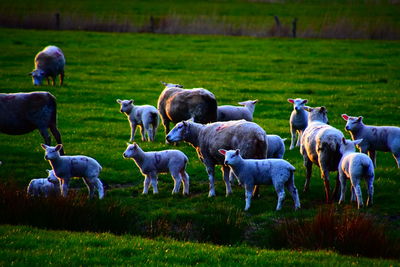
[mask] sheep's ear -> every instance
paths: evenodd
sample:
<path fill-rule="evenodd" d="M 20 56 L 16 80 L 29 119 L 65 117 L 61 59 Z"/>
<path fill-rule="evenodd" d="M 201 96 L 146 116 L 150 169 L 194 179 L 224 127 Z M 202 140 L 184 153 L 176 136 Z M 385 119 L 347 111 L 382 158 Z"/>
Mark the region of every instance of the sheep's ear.
<path fill-rule="evenodd" d="M 358 145 L 364 140 L 362 139 L 358 139 L 353 141 L 354 145 Z"/>
<path fill-rule="evenodd" d="M 163 84 L 164 86 L 168 86 L 166 85 L 168 84 L 162 81 L 160 81 L 162 85 Z"/>
<path fill-rule="evenodd" d="M 325 106 L 321 106 L 320 108 L 320 112 L 327 112 L 327 110 Z"/>
<path fill-rule="evenodd" d="M 287 102 L 294 104 L 294 100 L 290 98 L 286 100 L 289 101 Z"/>
<path fill-rule="evenodd" d="M 362 116 L 359 116 L 357 120 L 357 122 L 361 122 L 363 118 Z"/>
<path fill-rule="evenodd" d="M 238 149 L 236 149 L 235 154 L 237 156 L 241 155 L 240 154 L 240 150 Z"/>
<path fill-rule="evenodd" d="M 243 100 L 243 102 L 238 102 L 238 104 L 244 106 L 246 104 Z"/>
<path fill-rule="evenodd" d="M 52 170 L 48 169 L 45 171 L 49 174 L 51 171 Z"/>
<path fill-rule="evenodd" d="M 308 100 L 306 99 L 305 98 L 302 102 L 302 104 L 304 104 L 308 103 Z"/>
<path fill-rule="evenodd" d="M 57 144 L 55 148 L 56 151 L 60 151 L 62 149 L 63 145 L 61 144 Z"/>
<path fill-rule="evenodd" d="M 120 104 L 121 104 L 122 100 L 118 99 L 115 101 Z"/>
<path fill-rule="evenodd" d="M 252 101 L 254 105 L 255 104 L 260 101 L 257 99 Z"/>
<path fill-rule="evenodd" d="M 41 144 L 41 147 L 45 150 L 46 150 L 48 146 L 44 144 Z"/>
<path fill-rule="evenodd" d="M 130 99 L 132 100 L 128 100 L 130 101 L 127 103 L 132 104 L 134 103 L 134 100 Z"/>
<path fill-rule="evenodd" d="M 132 145 L 128 142 L 125 144 L 128 146 Z"/>
<path fill-rule="evenodd" d="M 342 114 L 341 117 L 346 121 L 348 121 L 349 117 L 347 114 Z"/>
<path fill-rule="evenodd" d="M 303 109 L 309 112 L 311 112 L 315 109 L 308 106 L 305 106 L 301 108 L 303 108 Z"/>
<path fill-rule="evenodd" d="M 225 155 L 227 151 L 223 149 L 219 149 L 218 152 L 223 155 Z"/>
<path fill-rule="evenodd" d="M 191 117 L 191 118 L 186 121 L 188 122 L 194 122 L 194 117 Z"/>

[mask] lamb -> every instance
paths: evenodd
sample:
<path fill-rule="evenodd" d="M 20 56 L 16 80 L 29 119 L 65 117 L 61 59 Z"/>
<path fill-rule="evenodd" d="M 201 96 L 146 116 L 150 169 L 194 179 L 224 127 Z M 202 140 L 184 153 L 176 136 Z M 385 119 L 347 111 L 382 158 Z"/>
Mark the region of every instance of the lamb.
<path fill-rule="evenodd" d="M 283 159 L 283 158 L 285 151 L 285 147 L 284 142 L 286 139 L 287 138 L 283 139 L 280 136 L 276 135 L 267 135 L 268 145 L 267 158 L 274 158 Z"/>
<path fill-rule="evenodd" d="M 304 130 L 301 141 L 300 152 L 303 156 L 304 161 L 304 165 L 306 168 L 306 181 L 304 187 L 305 193 L 309 188 L 310 179 L 312 172 L 312 165 L 313 163 L 320 167 L 321 173 L 321 177 L 324 181 L 325 193 L 327 202 L 331 201 L 329 174 L 330 171 L 337 171 L 339 162 L 342 156 L 340 149 L 341 141 L 342 143 L 343 133 L 337 129 L 327 124 L 328 120 L 327 115 L 327 110 L 324 106 L 315 108 L 307 107 L 303 108 L 309 112 L 308 119 L 308 127 Z M 336 180 L 336 186 L 333 194 L 335 195 L 338 190 L 339 182 Z"/>
<path fill-rule="evenodd" d="M 0 94 L 0 132 L 11 135 L 21 135 L 31 132 L 36 129 L 38 129 L 46 145 L 51 145 L 51 140 L 48 130 L 49 128 L 58 144 L 62 144 L 61 136 L 57 126 L 57 111 L 56 98 L 48 92 L 32 92 L 30 93 L 26 93 Z M 64 153 L 63 149 L 60 152 L 62 156 Z"/>
<path fill-rule="evenodd" d="M 243 106 L 244 107 L 232 106 L 230 105 L 218 106 L 217 113 L 217 121 L 221 121 L 238 120 L 243 119 L 248 121 L 252 121 L 253 119 L 253 115 L 255 108 L 255 104 L 259 101 L 257 100 L 247 100 L 249 101 L 238 102 L 238 104 Z"/>
<path fill-rule="evenodd" d="M 295 146 L 296 134 L 296 132 L 298 136 L 296 146 L 300 146 L 300 143 L 302 135 L 308 124 L 308 114 L 303 108 L 308 101 L 307 99 L 303 99 L 299 98 L 294 99 L 288 98 L 288 102 L 293 104 L 294 109 L 293 110 L 290 117 L 290 124 L 291 140 L 291 144 L 289 149 L 292 150 Z"/>
<path fill-rule="evenodd" d="M 363 116 L 355 117 L 349 116 L 345 114 L 342 114 L 342 118 L 347 121 L 345 128 L 347 132 L 349 131 L 353 140 L 360 139 L 364 139 L 358 146 L 361 152 L 369 155 L 373 162 L 376 168 L 376 151 L 381 151 L 388 152 L 390 151 L 393 155 L 397 163 L 397 167 L 400 168 L 400 127 L 388 126 L 377 126 L 365 125 L 362 120 L 363 120 Z"/>
<path fill-rule="evenodd" d="M 201 123 L 203 124 L 217 121 L 217 102 L 215 96 L 209 91 L 202 88 L 186 89 L 182 89 L 183 86 L 161 82 L 165 87 L 158 100 L 158 109 L 167 135 L 170 130 L 169 126 L 170 122 L 176 123 L 193 118 L 195 122 Z"/>
<path fill-rule="evenodd" d="M 373 203 L 373 197 L 374 189 L 373 185 L 374 181 L 374 168 L 372 160 L 366 154 L 353 152 L 355 151 L 355 146 L 359 144 L 364 140 L 360 139 L 352 141 L 344 138 L 342 140 L 341 151 L 343 155 L 340 161 L 339 166 L 339 179 L 341 187 L 341 193 L 340 197 L 339 204 L 343 203 L 345 199 L 346 187 L 346 178 L 350 179 L 352 188 L 352 193 L 354 189 L 357 200 L 358 208 L 359 210 L 363 205 L 362 195 L 361 191 L 360 182 L 361 178 L 365 178 L 367 183 L 367 191 L 368 193 L 367 206 L 371 206 Z M 354 197 L 353 192 L 351 197 Z"/>
<path fill-rule="evenodd" d="M 57 76 L 60 75 L 60 85 L 63 85 L 64 75 L 65 58 L 63 53 L 59 47 L 53 46 L 47 46 L 41 51 L 36 55 L 34 60 L 35 68 L 29 75 L 32 76 L 33 85 L 37 86 L 42 84 L 44 78 L 46 78 L 49 85 L 49 76 L 52 80 L 52 85 L 55 86 L 55 81 Z"/>
<path fill-rule="evenodd" d="M 295 168 L 288 162 L 282 159 L 244 159 L 240 156 L 240 149 L 232 150 L 219 149 L 219 153 L 225 156 L 224 164 L 229 166 L 241 183 L 245 188 L 245 195 L 246 199 L 245 212 L 250 208 L 252 194 L 256 185 L 267 184 L 273 184 L 274 187 L 278 195 L 278 202 L 275 210 L 281 210 L 283 201 L 285 197 L 284 186 L 290 192 L 295 204 L 294 208 L 296 209 L 300 208 L 299 195 L 294 183 L 294 174 Z"/>
<path fill-rule="evenodd" d="M 172 194 L 176 194 L 179 193 L 181 181 L 183 185 L 183 195 L 189 195 L 189 176 L 186 171 L 186 166 L 188 162 L 187 156 L 182 152 L 178 150 L 166 150 L 154 152 L 145 152 L 140 148 L 138 144 L 134 143 L 135 144 L 127 144 L 128 146 L 123 155 L 124 158 L 132 158 L 144 176 L 145 176 L 143 194 L 147 194 L 151 182 L 153 189 L 153 194 L 158 194 L 157 181 L 157 174 L 170 172 L 174 182 L 174 186 Z"/>
<path fill-rule="evenodd" d="M 98 177 L 102 168 L 98 162 L 94 159 L 90 157 L 84 156 L 60 156 L 59 152 L 63 146 L 59 144 L 54 147 L 48 146 L 42 143 L 41 147 L 45 150 L 45 159 L 49 161 L 51 165 L 55 175 L 60 179 L 61 185 L 61 193 L 63 197 L 66 197 L 68 193 L 68 188 L 71 177 L 82 177 L 89 190 L 89 198 L 94 198 L 94 189 L 96 188 L 98 192 L 99 199 L 102 199 L 104 196 L 103 184 Z"/>
<path fill-rule="evenodd" d="M 189 121 L 184 121 L 177 124 L 166 137 L 168 142 L 173 142 L 184 141 L 190 143 L 196 150 L 200 159 L 205 166 L 208 174 L 210 184 L 209 197 L 215 196 L 214 175 L 215 165 L 222 165 L 223 176 L 226 187 L 226 196 L 232 193 L 231 185 L 229 181 L 230 171 L 229 167 L 223 164 L 225 159 L 218 153 L 218 149 L 241 149 L 243 158 L 264 159 L 267 157 L 268 142 L 265 131 L 261 127 L 255 123 L 242 120 L 238 121 L 218 122 L 205 125 Z"/>
<path fill-rule="evenodd" d="M 60 193 L 60 186 L 58 178 L 55 175 L 53 170 L 47 170 L 48 174 L 48 178 L 42 178 L 32 179 L 29 184 L 27 190 L 27 195 L 37 197 L 43 195 L 41 196 L 47 197 L 51 195 L 58 196 Z"/>
<path fill-rule="evenodd" d="M 136 127 L 139 126 L 141 134 L 142 141 L 146 141 L 146 132 L 147 134 L 147 141 L 154 141 L 157 130 L 159 123 L 159 117 L 158 110 L 154 106 L 148 105 L 136 106 L 138 105 L 133 105 L 134 100 L 124 100 L 116 99 L 117 103 L 121 105 L 120 112 L 125 114 L 128 118 L 131 128 L 131 135 L 130 142 L 134 142 L 134 136 L 136 131 Z"/>

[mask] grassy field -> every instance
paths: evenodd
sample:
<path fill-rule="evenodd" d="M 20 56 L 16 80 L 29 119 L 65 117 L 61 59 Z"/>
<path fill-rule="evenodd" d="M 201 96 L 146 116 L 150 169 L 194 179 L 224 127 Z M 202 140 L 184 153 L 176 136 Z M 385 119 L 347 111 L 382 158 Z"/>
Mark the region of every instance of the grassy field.
<path fill-rule="evenodd" d="M 118 205 L 127 210 L 134 210 L 138 220 L 147 225 L 157 224 L 151 235 L 166 234 L 175 229 L 162 232 L 163 224 L 188 221 L 204 225 L 205 229 L 227 225 L 234 230 L 237 224 L 243 231 L 243 225 L 252 225 L 255 237 L 248 237 L 248 231 L 240 233 L 227 243 L 243 239 L 250 243 L 256 239 L 268 238 L 268 226 L 286 218 L 298 218 L 311 219 L 324 204 L 324 193 L 319 171 L 315 166 L 309 193 L 300 195 L 302 209 L 295 213 L 292 209 L 292 200 L 288 197 L 282 212 L 275 212 L 276 195 L 272 187 L 261 187 L 261 198 L 253 202 L 249 212 L 244 212 L 243 188 L 235 187 L 233 197 L 226 198 L 220 171 L 216 172 L 217 198 L 207 199 L 208 181 L 204 166 L 200 163 L 193 148 L 185 144 L 177 146 L 191 159 L 187 170 L 192 180 L 190 197 L 170 196 L 173 185 L 170 175 L 159 175 L 159 195 L 141 196 L 143 178 L 133 162 L 122 158 L 129 136 L 129 127 L 126 117 L 120 113 L 116 99 L 134 99 L 137 104 L 156 104 L 158 96 L 163 89 L 159 81 L 181 83 L 187 88 L 202 87 L 209 89 L 216 95 L 219 104 L 230 104 L 249 99 L 259 99 L 253 119 L 270 134 L 277 134 L 285 138 L 290 138 L 288 120 L 292 107 L 285 99 L 297 97 L 308 98 L 310 106 L 324 105 L 328 108 L 330 124 L 342 130 L 345 124 L 339 114 L 362 115 L 366 124 L 387 125 L 399 125 L 400 51 L 399 41 L 346 41 L 275 39 L 262 39 L 238 37 L 95 33 L 89 32 L 67 32 L 0 29 L 0 59 L 0 92 L 24 92 L 47 89 L 57 97 L 59 126 L 67 154 L 83 154 L 96 158 L 103 167 L 100 179 L 111 186 L 102 205 Z M 45 176 L 49 165 L 43 158 L 44 154 L 40 146 L 42 140 L 37 131 L 23 136 L 0 135 L 0 183 L 13 184 L 19 190 L 24 190 L 30 179 Z M 387 153 L 378 153 L 375 186 L 375 206 L 360 212 L 374 216 L 387 223 L 393 236 L 398 236 L 400 208 L 398 196 L 400 192 L 399 171 L 392 156 Z M 32 70 L 34 54 L 50 43 L 63 48 L 67 62 L 65 86 L 34 88 L 27 74 Z M 305 172 L 299 150 L 286 151 L 285 158 L 296 167 L 296 185 L 301 190 L 304 183 Z M 146 150 L 159 150 L 172 147 L 165 144 L 163 128 L 159 127 L 155 143 L 138 143 Z M 87 193 L 81 180 L 75 180 L 73 186 Z M 356 209 L 347 202 L 342 208 L 334 204 L 335 209 Z M 192 239 L 189 234 L 182 239 Z"/>

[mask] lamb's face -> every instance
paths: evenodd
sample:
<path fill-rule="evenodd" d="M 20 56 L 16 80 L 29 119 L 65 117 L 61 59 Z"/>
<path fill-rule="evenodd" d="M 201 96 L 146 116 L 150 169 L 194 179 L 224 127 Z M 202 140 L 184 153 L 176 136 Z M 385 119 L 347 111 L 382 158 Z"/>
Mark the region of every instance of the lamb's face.
<path fill-rule="evenodd" d="M 42 83 L 45 76 L 45 72 L 41 70 L 35 69 L 37 70 L 32 71 L 30 74 L 32 77 L 32 81 L 35 86 L 40 86 Z"/>
<path fill-rule="evenodd" d="M 48 176 L 47 180 L 53 184 L 57 184 L 58 183 L 58 179 L 56 175 L 55 175 L 53 170 L 47 170 L 48 172 Z"/>
<path fill-rule="evenodd" d="M 118 98 L 117 103 L 121 104 L 120 105 L 120 111 L 121 113 L 125 113 L 129 114 L 132 110 L 133 109 L 133 105 L 134 101 L 132 100 L 119 100 Z"/>
<path fill-rule="evenodd" d="M 178 123 L 168 134 L 165 139 L 169 142 L 175 142 L 182 141 L 189 130 L 190 126 L 188 122 L 183 121 L 183 122 Z"/>
<path fill-rule="evenodd" d="M 231 150 L 225 151 L 227 150 L 220 149 L 219 152 L 220 153 L 225 156 L 224 165 L 235 165 L 240 159 L 240 153 L 239 149 L 235 150 Z"/>
<path fill-rule="evenodd" d="M 60 157 L 59 151 L 61 150 L 62 146 L 63 145 L 59 144 L 58 145 L 54 147 L 48 146 L 44 144 L 41 145 L 45 152 L 45 160 L 53 160 Z"/>
<path fill-rule="evenodd" d="M 344 118 L 347 122 L 345 128 L 347 131 L 351 131 L 356 130 L 361 126 L 362 121 L 362 117 L 356 117 L 348 116 L 344 114 L 342 116 L 343 120 Z"/>
<path fill-rule="evenodd" d="M 358 139 L 353 141 L 351 140 L 347 140 L 344 138 L 343 137 L 342 142 L 340 147 L 340 151 L 343 155 L 346 152 L 354 152 L 355 150 L 356 145 L 357 145 L 361 143 L 363 139 Z"/>
<path fill-rule="evenodd" d="M 138 147 L 136 143 L 134 144 L 129 144 L 127 148 L 123 154 L 123 157 L 126 158 L 131 158 L 135 156 L 136 154 L 137 156 L 138 151 Z"/>
<path fill-rule="evenodd" d="M 294 110 L 298 111 L 303 110 L 303 108 L 308 101 L 307 99 L 295 98 L 297 99 L 290 99 L 289 97 L 288 102 L 293 104 L 293 106 Z"/>

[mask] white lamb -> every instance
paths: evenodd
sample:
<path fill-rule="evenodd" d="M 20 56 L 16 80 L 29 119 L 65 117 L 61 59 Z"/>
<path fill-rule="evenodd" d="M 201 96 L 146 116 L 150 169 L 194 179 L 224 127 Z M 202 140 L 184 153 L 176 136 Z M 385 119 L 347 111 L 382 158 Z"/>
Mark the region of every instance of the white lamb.
<path fill-rule="evenodd" d="M 285 151 L 285 147 L 284 142 L 286 139 L 287 138 L 283 139 L 280 136 L 276 135 L 267 135 L 268 145 L 267 159 L 268 158 L 277 158 L 282 159 L 284 155 Z"/>
<path fill-rule="evenodd" d="M 269 184 L 273 184 L 274 187 L 278 195 L 278 201 L 276 210 L 280 210 L 282 207 L 282 203 L 285 197 L 285 193 L 284 188 L 286 188 L 291 194 L 295 204 L 294 208 L 296 209 L 300 208 L 300 203 L 298 193 L 294 183 L 294 174 L 295 168 L 288 162 L 282 159 L 244 159 L 241 157 L 239 149 L 235 150 L 229 150 L 219 149 L 218 151 L 225 156 L 224 164 L 229 166 L 236 176 L 241 184 L 245 186 L 245 193 L 246 201 L 245 210 L 249 209 L 254 188 L 256 185 Z"/>
<path fill-rule="evenodd" d="M 146 141 L 146 132 L 148 141 L 154 141 L 157 130 L 159 123 L 159 115 L 158 111 L 154 106 L 148 105 L 143 105 L 139 106 L 134 104 L 133 106 L 134 100 L 124 100 L 116 99 L 117 103 L 121 105 L 120 112 L 125 114 L 128 118 L 131 128 L 131 135 L 130 142 L 134 142 L 134 136 L 136 131 L 136 127 L 139 126 L 141 134 L 142 141 Z"/>
<path fill-rule="evenodd" d="M 343 142 L 340 149 L 343 155 L 341 160 L 339 164 L 339 178 L 341 186 L 341 194 L 339 202 L 340 205 L 345 200 L 346 186 L 346 179 L 350 179 L 352 188 L 352 199 L 354 196 L 353 189 L 357 199 L 358 209 L 363 206 L 362 193 L 361 194 L 360 179 L 365 178 L 367 185 L 368 198 L 367 201 L 367 206 L 371 206 L 373 203 L 373 197 L 374 189 L 373 185 L 374 181 L 374 168 L 372 160 L 365 154 L 355 152 L 355 146 L 361 143 L 364 140 L 362 139 L 352 141 L 344 138 L 342 140 Z"/>
<path fill-rule="evenodd" d="M 238 102 L 239 106 L 240 105 L 244 107 L 232 106 L 230 105 L 218 106 L 217 111 L 217 121 L 222 121 L 239 120 L 243 119 L 248 121 L 252 121 L 253 119 L 253 115 L 255 108 L 255 104 L 259 101 L 257 100 L 247 100 L 249 101 Z"/>
<path fill-rule="evenodd" d="M 342 114 L 342 118 L 347 121 L 345 128 L 348 132 L 349 131 L 353 140 L 360 139 L 364 139 L 358 146 L 362 153 L 368 153 L 374 164 L 374 167 L 376 167 L 376 151 L 391 152 L 396 160 L 398 168 L 400 168 L 400 127 L 388 126 L 375 126 L 365 125 L 362 120 L 363 120 L 363 116 L 355 117 L 349 116 L 345 114 Z"/>
<path fill-rule="evenodd" d="M 55 175 L 53 170 L 47 170 L 48 174 L 48 178 L 42 178 L 32 179 L 29 184 L 27 190 L 27 194 L 30 196 L 39 197 L 37 196 L 42 196 L 47 197 L 51 195 L 57 196 L 60 195 L 60 186 L 58 178 Z"/>
<path fill-rule="evenodd" d="M 68 193 L 68 189 L 70 178 L 75 177 L 82 177 L 89 190 L 89 197 L 93 199 L 94 193 L 94 189 L 96 188 L 98 192 L 99 199 L 102 199 L 104 196 L 104 191 L 102 183 L 98 177 L 102 168 L 98 162 L 94 159 L 86 156 L 60 156 L 59 152 L 62 148 L 61 143 L 54 147 L 48 146 L 42 143 L 42 147 L 45 151 L 45 159 L 49 161 L 53 169 L 55 175 L 60 179 L 61 185 L 61 193 L 63 197 L 66 197 Z"/>
<path fill-rule="evenodd" d="M 291 114 L 290 119 L 291 142 L 290 148 L 288 149 L 292 150 L 294 147 L 295 142 L 296 138 L 296 132 L 298 136 L 296 146 L 300 146 L 301 139 L 302 135 L 308 124 L 308 114 L 303 108 L 308 101 L 307 99 L 303 99 L 299 98 L 293 99 L 289 98 L 287 102 L 292 103 L 294 108 Z"/>
<path fill-rule="evenodd" d="M 178 150 L 166 150 L 154 152 L 145 152 L 140 148 L 138 144 L 134 143 L 135 144 L 127 144 L 128 146 L 123 155 L 126 158 L 132 158 L 144 176 L 145 176 L 143 194 L 147 194 L 151 182 L 153 189 L 153 194 L 158 194 L 157 181 L 158 177 L 157 176 L 158 173 L 166 173 L 170 172 L 174 182 L 174 188 L 171 194 L 176 194 L 179 192 L 181 181 L 183 184 L 183 195 L 189 195 L 189 176 L 186 171 L 186 167 L 188 160 L 187 156 L 182 152 Z"/>

